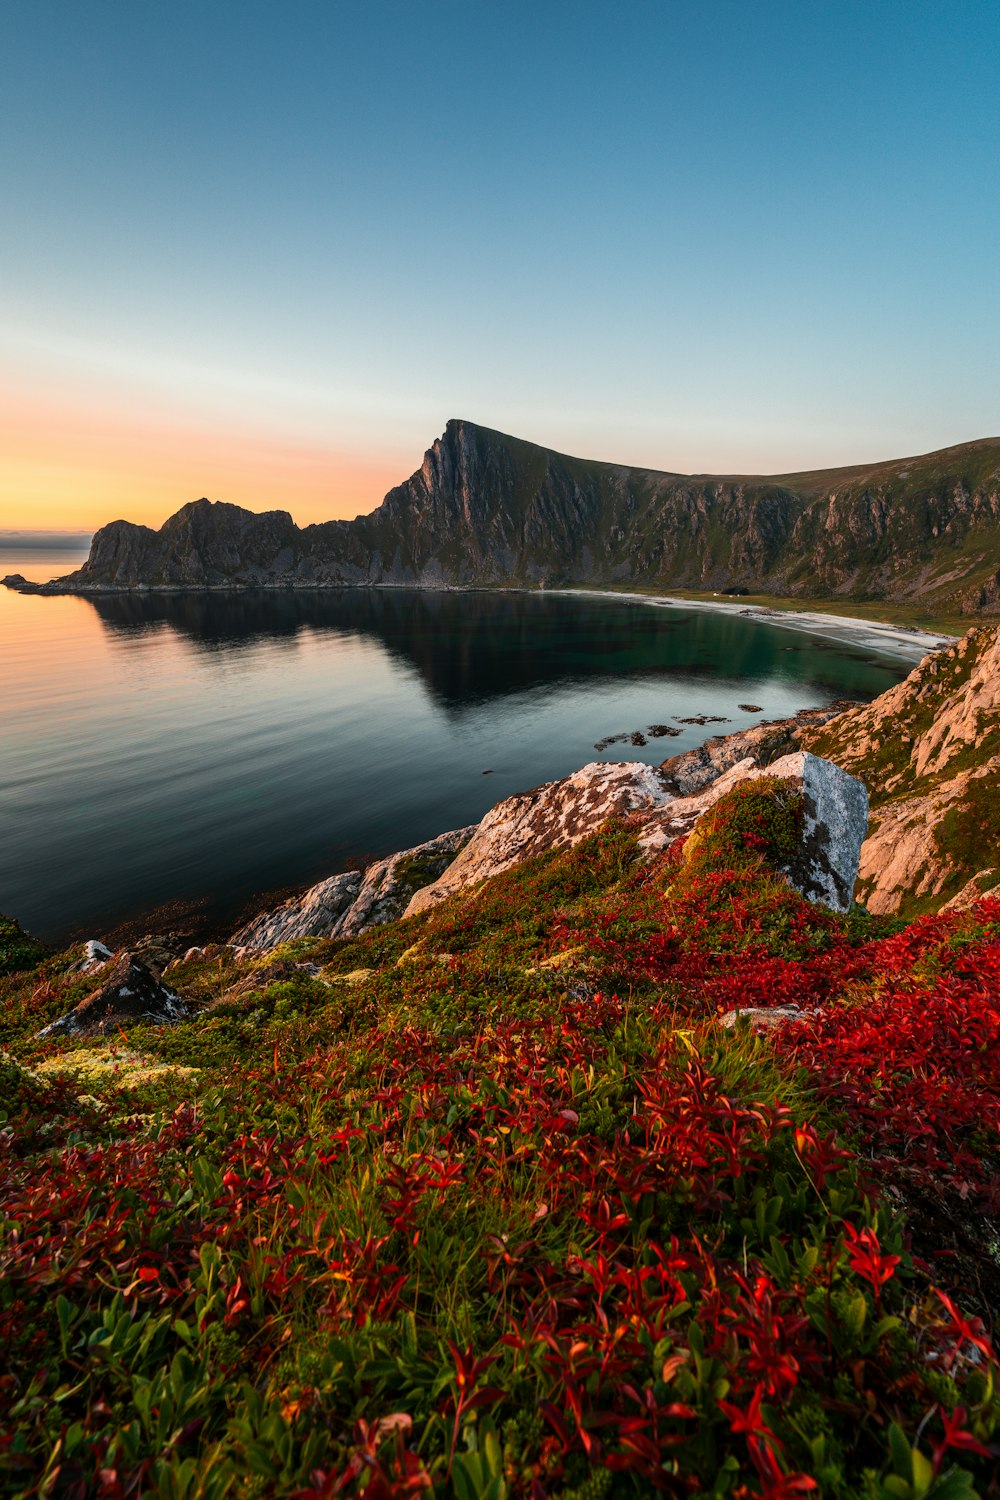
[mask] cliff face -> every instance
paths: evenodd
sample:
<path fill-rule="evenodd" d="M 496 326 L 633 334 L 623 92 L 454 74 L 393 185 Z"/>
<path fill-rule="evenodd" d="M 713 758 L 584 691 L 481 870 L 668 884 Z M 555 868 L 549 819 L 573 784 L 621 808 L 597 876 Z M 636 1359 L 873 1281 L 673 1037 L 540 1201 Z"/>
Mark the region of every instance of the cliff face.
<path fill-rule="evenodd" d="M 421 468 L 367 516 L 298 528 L 284 511 L 257 514 L 204 499 L 185 506 L 157 532 L 119 520 L 98 531 L 87 564 L 60 584 L 74 590 L 161 588 L 504 584 L 646 583 L 669 587 L 753 589 L 799 595 L 919 599 L 974 612 L 1000 610 L 1000 438 L 869 468 L 773 477 L 684 476 L 574 459 L 463 421 L 452 421 L 426 454 Z"/>

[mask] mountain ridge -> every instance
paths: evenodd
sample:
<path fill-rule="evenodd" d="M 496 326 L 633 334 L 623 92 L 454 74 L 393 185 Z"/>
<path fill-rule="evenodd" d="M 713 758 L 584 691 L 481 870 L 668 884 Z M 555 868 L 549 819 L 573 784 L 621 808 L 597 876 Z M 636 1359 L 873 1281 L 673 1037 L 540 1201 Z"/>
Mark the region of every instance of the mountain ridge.
<path fill-rule="evenodd" d="M 919 601 L 971 615 L 1000 613 L 1000 438 L 987 438 L 897 460 L 781 475 L 687 475 L 578 458 L 456 418 L 425 453 L 421 466 L 368 514 L 298 527 L 286 511 L 253 512 L 225 502 L 190 501 L 157 529 L 114 520 L 96 533 L 87 562 L 77 571 L 42 588 L 46 591 L 81 592 L 136 589 L 629 584 L 740 592 L 766 592 L 793 597 Z"/>

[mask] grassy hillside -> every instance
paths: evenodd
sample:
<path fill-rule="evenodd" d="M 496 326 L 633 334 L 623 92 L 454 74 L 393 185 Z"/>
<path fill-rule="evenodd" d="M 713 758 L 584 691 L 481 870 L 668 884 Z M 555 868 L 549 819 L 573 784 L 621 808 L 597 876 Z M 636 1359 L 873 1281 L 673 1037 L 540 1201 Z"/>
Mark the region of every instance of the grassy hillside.
<path fill-rule="evenodd" d="M 1000 1303 L 996 1218 L 1000 1207 L 1000 902 L 910 926 L 808 906 L 773 870 L 796 835 L 802 809 L 778 784 L 763 781 L 730 794 L 690 844 L 642 865 L 628 824 L 612 824 L 570 852 L 538 858 L 433 911 L 345 943 L 307 940 L 253 962 L 191 961 L 168 976 L 193 1008 L 189 1021 L 56 1050 L 33 1035 L 95 983 L 75 972 L 76 951 L 0 979 L 2 1129 L 0 1327 L 8 1371 L 0 1378 L 0 1470 L 7 1493 L 57 1495 L 472 1497 L 747 1496 L 957 1500 L 997 1495 L 998 1368 L 987 1326 Z M 803 1008 L 771 1030 L 719 1021 L 735 1005 Z"/>

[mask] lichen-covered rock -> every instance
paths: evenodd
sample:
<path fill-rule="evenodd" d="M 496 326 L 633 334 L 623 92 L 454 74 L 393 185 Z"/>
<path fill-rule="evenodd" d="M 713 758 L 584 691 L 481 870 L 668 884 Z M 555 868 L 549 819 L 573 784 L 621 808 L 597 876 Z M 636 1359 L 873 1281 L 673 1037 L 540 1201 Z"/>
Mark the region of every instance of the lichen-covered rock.
<path fill-rule="evenodd" d="M 737 1008 L 720 1016 L 720 1024 L 724 1029 L 734 1030 L 739 1022 L 743 1022 L 755 1029 L 767 1032 L 774 1030 L 785 1021 L 799 1020 L 813 1012 L 803 1010 L 794 1004 L 766 1008 L 760 1007 Z"/>
<path fill-rule="evenodd" d="M 995 627 L 975 627 L 951 648 L 928 657 L 902 682 L 868 704 L 838 716 L 825 725 L 802 728 L 798 735 L 800 744 L 862 778 L 869 788 L 873 825 L 860 857 L 859 896 L 874 912 L 911 915 L 944 905 L 959 895 L 974 877 L 997 864 L 1000 845 L 1000 630 Z"/>
<path fill-rule="evenodd" d="M 446 833 L 412 848 L 388 857 L 367 868 L 359 893 L 338 927 L 336 935 L 347 938 L 359 935 L 371 927 L 385 924 L 402 916 L 415 892 L 439 879 L 476 832 L 478 824 Z"/>
<path fill-rule="evenodd" d="M 476 824 L 440 835 L 375 863 L 363 874 L 357 871 L 328 878 L 278 908 L 254 918 L 231 936 L 230 946 L 247 952 L 266 951 L 299 937 L 352 937 L 401 917 L 415 891 L 439 878 L 476 831 Z"/>
<path fill-rule="evenodd" d="M 141 959 L 127 951 L 120 954 L 107 972 L 103 983 L 74 1008 L 38 1033 L 39 1038 L 80 1037 L 115 1034 L 134 1024 L 167 1025 L 182 1019 L 186 1013 L 183 1001 L 162 982 Z"/>
<path fill-rule="evenodd" d="M 227 942 L 235 949 L 265 951 L 297 938 L 310 937 L 328 937 L 336 934 L 341 921 L 360 891 L 363 877 L 361 871 L 351 871 L 330 877 L 312 887 L 301 896 L 290 899 L 274 910 L 261 914 L 236 931 Z"/>
<path fill-rule="evenodd" d="M 837 911 L 849 910 L 858 873 L 860 853 L 868 822 L 868 796 L 863 783 L 830 762 L 800 750 L 761 767 L 749 757 L 735 764 L 697 795 L 674 799 L 645 819 L 639 833 L 640 848 L 649 856 L 666 849 L 676 838 L 694 828 L 702 816 L 738 784 L 766 777 L 792 783 L 803 796 L 803 822 L 799 843 L 783 871 L 795 887 L 810 900 L 819 901 Z"/>
<path fill-rule="evenodd" d="M 766 775 L 793 782 L 803 795 L 804 819 L 801 844 L 786 873 L 805 896 L 844 911 L 849 907 L 858 866 L 858 855 L 867 823 L 867 795 L 862 784 L 838 768 L 799 751 L 761 769 L 748 756 L 698 794 L 687 798 L 674 797 L 665 773 L 641 763 L 591 763 L 566 778 L 505 799 L 488 812 L 465 848 L 437 881 L 416 892 L 407 908 L 407 915 L 416 914 L 537 854 L 573 845 L 601 827 L 612 815 L 628 816 L 643 854 L 650 858 L 693 829 L 702 815 L 741 781 Z"/>
<path fill-rule="evenodd" d="M 488 812 L 463 850 L 438 880 L 415 893 L 405 912 L 411 916 L 536 854 L 573 845 L 604 824 L 612 816 L 664 804 L 671 799 L 667 783 L 660 770 L 641 763 L 591 763 L 566 778 L 546 784 L 503 800 Z"/>

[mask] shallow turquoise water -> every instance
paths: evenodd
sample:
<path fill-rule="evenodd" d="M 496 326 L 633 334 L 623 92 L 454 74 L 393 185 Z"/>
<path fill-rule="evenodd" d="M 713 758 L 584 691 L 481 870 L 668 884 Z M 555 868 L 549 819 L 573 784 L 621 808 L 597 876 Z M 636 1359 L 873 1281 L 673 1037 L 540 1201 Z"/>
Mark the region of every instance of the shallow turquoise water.
<path fill-rule="evenodd" d="M 499 798 L 603 758 L 657 762 L 710 736 L 842 696 L 871 697 L 906 675 L 906 662 L 735 616 L 606 600 L 509 593 L 446 594 L 368 590 L 318 594 L 38 599 L 0 590 L 0 660 L 4 697 L 0 735 L 0 907 L 43 937 L 98 935 L 117 921 L 174 898 L 207 896 L 223 922 L 254 892 L 313 881 L 365 856 L 379 855 L 476 820 Z M 0 570 L 47 578 L 67 570 L 77 559 L 3 555 Z M 604 736 L 673 722 L 680 736 L 594 750 Z M 675 722 L 699 714 L 721 715 L 729 722 L 702 727 Z M 741 711 L 746 702 L 762 706 L 763 715 Z"/>

